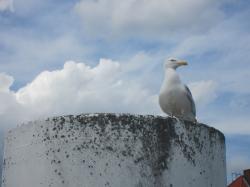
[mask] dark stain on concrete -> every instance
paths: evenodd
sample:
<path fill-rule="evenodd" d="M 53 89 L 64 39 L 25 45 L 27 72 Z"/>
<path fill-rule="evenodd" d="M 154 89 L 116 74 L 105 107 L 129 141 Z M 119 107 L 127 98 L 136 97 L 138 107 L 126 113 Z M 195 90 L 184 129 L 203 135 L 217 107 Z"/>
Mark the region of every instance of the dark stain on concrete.
<path fill-rule="evenodd" d="M 144 170 L 145 166 L 151 167 L 152 174 L 155 178 L 161 176 L 163 171 L 169 168 L 169 163 L 173 160 L 171 153 L 173 144 L 181 149 L 184 156 L 191 164 L 195 166 L 195 157 L 197 152 L 201 153 L 204 149 L 203 144 L 203 140 L 200 139 L 203 127 L 209 130 L 208 137 L 204 137 L 209 139 L 212 147 L 218 137 L 224 146 L 225 139 L 224 135 L 215 129 L 202 124 L 197 124 L 186 121 L 181 121 L 184 130 L 192 133 L 178 133 L 175 125 L 179 121 L 174 118 L 148 115 L 114 114 L 109 113 L 105 114 L 85 114 L 74 116 L 72 115 L 49 118 L 45 120 L 51 124 L 45 127 L 41 125 L 41 130 L 36 134 L 31 135 L 35 142 L 40 139 L 41 143 L 45 144 L 48 148 L 45 154 L 50 163 L 56 168 L 54 172 L 61 176 L 64 174 L 59 165 L 68 159 L 72 159 L 74 154 L 78 152 L 84 153 L 87 150 L 93 152 L 93 155 L 100 157 L 106 152 L 114 155 L 122 161 L 116 165 L 121 169 L 122 163 L 128 157 L 132 158 L 136 165 L 141 164 L 142 169 L 141 174 L 145 176 Z M 96 161 L 90 158 L 81 159 L 79 164 L 88 164 L 88 170 L 94 168 Z M 70 153 L 64 150 L 63 146 L 73 143 L 75 145 Z M 4 167 L 11 163 L 9 158 L 4 158 Z M 56 149 L 52 148 L 51 144 L 58 144 Z M 138 142 L 142 144 L 138 151 Z M 106 162 L 105 168 L 110 167 Z M 95 175 L 91 170 L 90 176 Z M 111 186 L 108 182 L 104 186 Z M 58 155 L 65 154 L 63 158 Z M 104 174 L 100 172 L 100 177 Z M 139 182 L 137 186 L 142 186 Z M 201 175 L 205 172 L 200 172 Z M 64 183 L 64 178 L 61 182 Z M 191 142 L 189 145 L 187 142 Z"/>

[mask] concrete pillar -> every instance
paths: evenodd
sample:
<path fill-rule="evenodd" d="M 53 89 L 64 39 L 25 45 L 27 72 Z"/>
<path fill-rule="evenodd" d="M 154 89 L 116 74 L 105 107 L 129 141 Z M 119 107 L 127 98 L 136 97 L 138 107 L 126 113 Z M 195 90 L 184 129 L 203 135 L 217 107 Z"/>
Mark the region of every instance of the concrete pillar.
<path fill-rule="evenodd" d="M 158 116 L 142 115 L 118 114 L 84 114 L 76 116 L 65 116 L 52 118 L 42 121 L 36 121 L 23 125 L 8 132 L 5 139 L 4 158 L 3 187 L 226 187 L 225 142 L 224 135 L 216 129 L 207 126 L 203 124 L 196 124 L 189 122 L 185 122 L 172 118 L 166 118 Z"/>

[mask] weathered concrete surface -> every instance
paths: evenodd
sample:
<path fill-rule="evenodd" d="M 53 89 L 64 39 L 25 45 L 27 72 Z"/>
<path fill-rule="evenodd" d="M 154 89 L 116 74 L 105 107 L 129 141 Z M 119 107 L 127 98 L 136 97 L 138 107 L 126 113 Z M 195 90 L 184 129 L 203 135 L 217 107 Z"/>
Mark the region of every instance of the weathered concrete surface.
<path fill-rule="evenodd" d="M 3 180 L 3 187 L 226 187 L 225 149 L 225 141 L 222 133 L 214 129 L 202 124 L 195 124 L 188 122 L 179 121 L 172 118 L 165 118 L 157 116 L 149 116 L 122 114 L 85 114 L 76 116 L 67 116 L 51 118 L 44 121 L 35 121 L 17 128 L 9 132 L 5 139 Z"/>

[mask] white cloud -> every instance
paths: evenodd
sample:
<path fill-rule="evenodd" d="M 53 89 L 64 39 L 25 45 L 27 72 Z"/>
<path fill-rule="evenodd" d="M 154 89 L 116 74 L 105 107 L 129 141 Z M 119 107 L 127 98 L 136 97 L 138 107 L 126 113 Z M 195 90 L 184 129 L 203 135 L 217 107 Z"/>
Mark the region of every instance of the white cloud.
<path fill-rule="evenodd" d="M 157 72 L 153 73 L 146 69 L 150 67 L 152 59 L 148 58 L 146 54 L 140 53 L 129 60 L 126 67 L 126 63 L 121 63 L 106 59 L 101 59 L 98 65 L 91 67 L 84 63 L 77 63 L 73 61 L 67 61 L 62 69 L 51 71 L 44 71 L 38 75 L 35 79 L 25 86 L 14 92 L 9 89 L 14 79 L 6 74 L 0 74 L 1 90 L 1 94 L 0 99 L 3 104 L 0 108 L 2 117 L 0 120 L 1 124 L 6 123 L 16 124 L 24 121 L 49 116 L 68 114 L 74 114 L 88 112 L 123 112 L 149 114 L 161 114 L 158 104 L 158 85 L 156 89 L 146 82 L 160 73 Z M 218 90 L 218 83 L 211 80 L 204 81 L 193 82 L 188 84 L 195 100 L 198 110 L 206 107 L 217 98 Z M 250 134 L 250 130 L 246 122 L 249 119 L 242 120 L 242 117 L 232 120 L 224 116 L 226 111 L 221 111 L 215 115 L 216 111 L 210 111 L 205 110 L 205 116 L 212 112 L 212 119 L 217 128 L 228 134 Z M 138 60 L 145 60 L 145 64 L 141 62 L 137 67 L 132 65 Z M 156 84 L 161 81 L 158 79 L 152 81 Z M 204 114 L 200 116 L 197 118 L 204 118 Z M 216 115 L 221 115 L 224 117 L 218 116 L 214 119 Z M 152 74 L 148 75 L 148 71 Z"/>
<path fill-rule="evenodd" d="M 9 92 L 9 88 L 12 84 L 14 80 L 14 78 L 10 76 L 5 73 L 0 73 L 0 92 Z"/>
<path fill-rule="evenodd" d="M 13 78 L 4 74 L 1 74 L 0 79 L 4 83 L 1 89 L 3 90 L 0 96 L 4 103 L 1 107 L 1 113 L 4 118 L 0 120 L 1 123 L 5 123 L 12 119 L 12 123 L 19 123 L 24 120 L 32 120 L 35 118 L 40 118 L 57 115 L 68 114 L 73 114 L 89 112 L 117 112 L 144 113 L 155 114 L 159 113 L 159 109 L 157 101 L 158 97 L 148 89 L 144 88 L 136 81 L 124 79 L 124 73 L 120 63 L 105 59 L 101 59 L 98 65 L 94 67 L 91 67 L 83 63 L 77 63 L 73 61 L 69 61 L 65 63 L 63 69 L 52 71 L 45 71 L 39 74 L 32 82 L 21 88 L 16 92 L 10 91 L 9 88 L 13 82 Z"/>
<path fill-rule="evenodd" d="M 249 11 L 243 11 L 238 14 L 234 16 L 228 17 L 225 19 L 221 20 L 219 24 L 213 25 L 213 27 L 205 32 L 196 34 L 188 37 L 183 40 L 177 45 L 175 47 L 172 54 L 177 56 L 182 55 L 180 56 L 195 55 L 205 55 L 209 52 L 216 52 L 221 54 L 225 59 L 223 62 L 220 62 L 221 65 L 225 65 L 225 63 L 229 63 L 235 60 L 240 64 L 245 63 L 246 57 L 250 57 L 247 51 L 249 51 L 249 46 L 246 44 L 249 43 L 250 37 L 249 33 L 242 24 L 247 21 L 246 19 L 249 15 Z M 243 57 L 239 56 L 243 53 L 246 55 Z"/>
<path fill-rule="evenodd" d="M 12 126 L 18 121 L 16 120 L 22 120 L 22 110 L 20 105 L 16 102 L 16 98 L 15 93 L 10 90 L 10 86 L 11 86 L 14 80 L 13 77 L 10 76 L 4 73 L 0 73 L 0 104 L 1 102 L 0 109 L 0 122 L 1 126 L 0 127 L 0 131 L 5 128 L 9 126 L 9 125 Z"/>
<path fill-rule="evenodd" d="M 193 82 L 189 84 L 190 89 L 192 92 L 195 102 L 200 106 L 205 106 L 209 103 L 215 100 L 217 96 L 216 92 L 217 90 L 217 83 L 211 80 L 207 80 L 209 81 L 205 81 Z"/>
<path fill-rule="evenodd" d="M 13 4 L 13 0 L 0 0 L 0 11 L 6 11 L 4 10 L 14 11 Z"/>
<path fill-rule="evenodd" d="M 3 73 L 0 73 L 0 104 L 1 102 L 0 109 L 0 116 L 6 112 L 10 107 L 11 103 L 13 103 L 13 100 L 14 96 L 9 89 L 9 88 L 13 82 L 13 78 L 10 76 Z"/>
<path fill-rule="evenodd" d="M 197 78 L 206 76 L 210 79 L 216 80 L 220 85 L 219 90 L 224 93 L 228 92 L 236 94 L 250 94 L 250 89 L 246 77 L 250 77 L 249 62 L 250 57 L 249 53 L 250 47 L 250 35 L 246 26 L 248 21 L 246 18 L 250 16 L 249 11 L 243 11 L 235 15 L 229 17 L 206 32 L 198 34 L 188 37 L 175 46 L 171 53 L 174 56 L 182 56 L 196 59 L 198 69 L 192 74 Z"/>
<path fill-rule="evenodd" d="M 236 114 L 232 115 L 225 115 L 221 120 L 221 118 L 219 115 L 216 123 L 215 121 L 216 128 L 217 128 L 223 132 L 223 133 L 231 135 L 235 134 L 242 135 L 250 135 L 250 127 L 249 122 L 250 120 L 248 116 L 242 116 L 239 114 Z"/>
<path fill-rule="evenodd" d="M 3 47 L 3 51 L 0 51 L 1 59 L 0 68 L 2 71 L 9 72 L 11 71 L 11 74 L 15 74 L 15 78 L 16 78 L 21 82 L 26 82 L 37 75 L 40 71 L 44 69 L 48 69 L 52 67 L 56 67 L 63 62 L 72 58 L 77 59 L 82 59 L 86 56 L 92 52 L 91 47 L 88 47 L 74 36 L 74 34 L 69 31 L 65 34 L 60 34 L 55 37 L 47 37 L 42 34 L 36 34 L 40 32 L 34 32 L 20 29 L 0 32 L 0 42 Z"/>
<path fill-rule="evenodd" d="M 2 94 L 1 96 L 4 101 L 1 110 L 2 115 L 5 116 L 5 122 L 12 118 L 12 123 L 19 123 L 23 121 L 49 116 L 68 114 L 73 114 L 85 112 L 122 112 L 150 114 L 161 114 L 158 104 L 158 90 L 156 91 L 146 84 L 141 82 L 146 82 L 155 75 L 148 75 L 147 70 L 150 66 L 152 59 L 148 58 L 146 54 L 140 53 L 129 60 L 127 64 L 123 64 L 107 59 L 101 59 L 98 65 L 91 67 L 84 63 L 77 63 L 73 61 L 67 61 L 62 69 L 51 71 L 43 71 L 32 81 L 14 93 L 9 88 L 13 82 L 13 78 L 5 74 L 1 74 L 0 78 Z M 213 101 L 216 97 L 216 83 L 212 81 L 202 81 L 189 84 L 193 95 L 198 106 L 204 106 Z M 131 77 L 135 70 L 137 76 L 139 71 L 143 79 Z M 138 59 L 144 61 L 145 59 L 145 64 L 141 62 L 139 66 L 132 66 Z M 12 111 L 16 112 L 14 115 Z"/>
<path fill-rule="evenodd" d="M 139 37 L 144 36 L 156 36 L 156 38 L 160 36 L 169 37 L 169 33 L 174 34 L 178 31 L 178 34 L 197 31 L 203 31 L 209 28 L 212 24 L 216 23 L 223 18 L 223 12 L 219 9 L 223 1 L 210 0 L 174 0 L 176 1 L 168 0 L 156 0 L 152 1 L 148 0 L 129 0 L 125 1 L 107 0 L 102 0 L 98 1 L 90 0 L 89 1 L 81 0 L 75 7 L 76 12 L 81 16 L 84 27 L 90 33 L 100 35 L 104 37 L 122 35 L 124 36 L 135 35 Z"/>
<path fill-rule="evenodd" d="M 28 18 L 29 16 L 33 16 L 41 11 L 44 13 L 44 10 L 46 7 L 48 11 L 49 6 L 47 5 L 50 5 L 54 3 L 53 1 L 47 0 L 38 1 L 30 0 L 6 0 L 8 1 L 12 1 L 14 5 L 14 7 L 15 15 Z M 52 11 L 51 14 L 53 14 Z M 56 9 L 55 7 L 54 10 Z"/>

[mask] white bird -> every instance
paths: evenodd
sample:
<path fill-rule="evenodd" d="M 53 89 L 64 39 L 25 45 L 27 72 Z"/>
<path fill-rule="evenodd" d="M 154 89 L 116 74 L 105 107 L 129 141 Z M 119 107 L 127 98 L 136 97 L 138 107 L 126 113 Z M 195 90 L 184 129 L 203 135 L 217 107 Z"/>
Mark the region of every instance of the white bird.
<path fill-rule="evenodd" d="M 187 62 L 182 60 L 178 60 L 173 58 L 169 58 L 164 64 L 165 73 L 165 77 L 162 86 L 160 90 L 159 99 L 159 103 L 162 110 L 167 114 L 171 116 L 174 116 L 178 118 L 194 122 L 196 122 L 196 110 L 194 101 L 191 93 L 188 87 L 182 83 L 179 76 L 176 71 L 176 68 L 183 65 L 187 65 Z"/>

